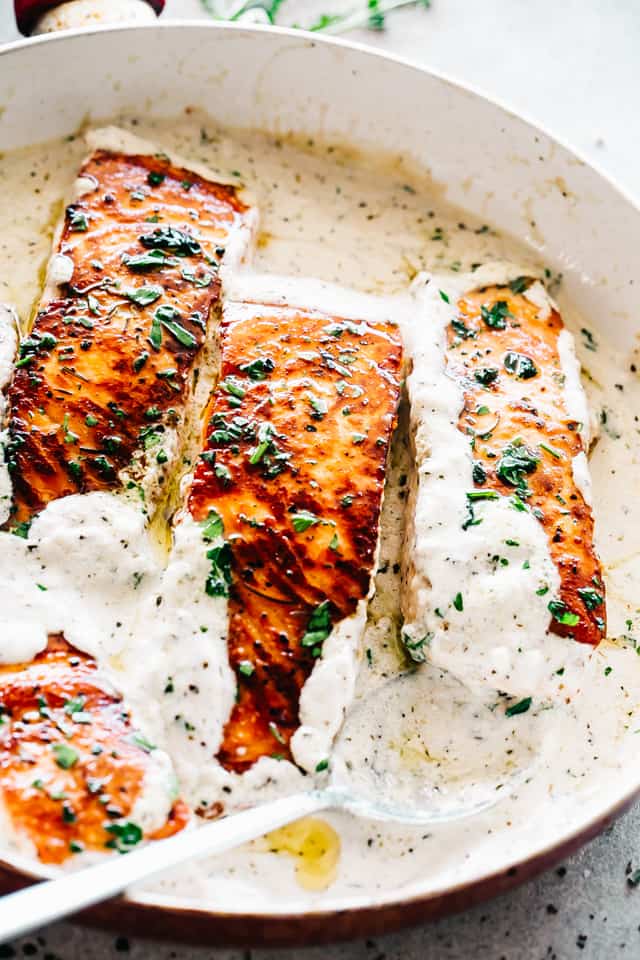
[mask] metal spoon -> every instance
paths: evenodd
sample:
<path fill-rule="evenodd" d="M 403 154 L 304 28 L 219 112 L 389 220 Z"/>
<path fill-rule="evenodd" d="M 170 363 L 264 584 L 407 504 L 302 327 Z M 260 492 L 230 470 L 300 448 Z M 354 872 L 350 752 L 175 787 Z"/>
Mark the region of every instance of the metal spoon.
<path fill-rule="evenodd" d="M 133 884 L 192 859 L 219 854 L 310 814 L 332 808 L 375 820 L 424 825 L 448 822 L 472 815 L 492 806 L 510 792 L 509 785 L 498 794 L 493 788 L 482 794 L 466 794 L 464 803 L 457 802 L 460 796 L 438 798 L 437 791 L 425 792 L 424 774 L 418 769 L 388 769 L 384 764 L 384 750 L 378 737 L 376 750 L 367 748 L 366 756 L 357 756 L 358 732 L 383 728 L 384 717 L 398 707 L 399 696 L 406 702 L 407 684 L 413 682 L 409 674 L 388 682 L 363 699 L 348 716 L 340 736 L 327 787 L 291 795 L 149 844 L 122 857 L 111 857 L 102 862 L 71 873 L 63 873 L 0 900 L 0 940 L 5 941 L 119 894 Z M 422 718 L 413 711 L 412 725 L 422 724 Z M 520 778 L 517 772 L 506 779 L 513 783 Z"/>

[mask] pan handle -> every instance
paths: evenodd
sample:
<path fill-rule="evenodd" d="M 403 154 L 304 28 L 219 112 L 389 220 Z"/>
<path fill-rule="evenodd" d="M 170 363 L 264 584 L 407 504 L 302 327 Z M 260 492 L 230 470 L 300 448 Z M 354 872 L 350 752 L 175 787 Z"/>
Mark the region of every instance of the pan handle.
<path fill-rule="evenodd" d="M 65 0 L 13 0 L 18 29 L 25 36 L 87 26 L 103 25 L 121 22 L 143 23 L 153 21 L 155 15 L 159 16 L 164 8 L 166 0 Z"/>

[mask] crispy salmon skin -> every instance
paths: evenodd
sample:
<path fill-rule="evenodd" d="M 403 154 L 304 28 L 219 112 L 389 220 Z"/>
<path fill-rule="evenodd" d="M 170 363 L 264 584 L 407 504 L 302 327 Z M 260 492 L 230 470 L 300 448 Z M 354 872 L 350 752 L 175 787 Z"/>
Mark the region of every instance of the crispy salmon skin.
<path fill-rule="evenodd" d="M 237 677 L 238 697 L 225 729 L 218 759 L 225 768 L 241 773 L 262 756 L 290 757 L 290 741 L 299 725 L 299 696 L 333 628 L 351 615 L 369 593 L 377 549 L 378 529 L 388 449 L 398 405 L 401 348 L 396 327 L 388 321 L 368 321 L 323 310 L 321 301 L 312 308 L 249 302 L 226 302 L 222 323 L 220 380 L 209 405 L 204 449 L 196 468 L 188 503 L 192 517 L 207 524 L 214 542 L 207 591 L 229 597 L 228 657 Z"/>
<path fill-rule="evenodd" d="M 210 313 L 220 294 L 218 271 L 228 244 L 238 245 L 238 236 L 247 234 L 253 215 L 234 187 L 214 182 L 172 162 L 165 154 L 96 149 L 83 165 L 77 182 L 77 198 L 66 207 L 46 290 L 30 333 L 22 339 L 14 377 L 8 391 L 9 415 L 6 452 L 14 489 L 13 523 L 24 522 L 53 499 L 75 493 L 140 483 L 145 493 L 149 477 L 155 478 L 153 495 L 176 463 L 185 405 L 197 374 L 196 359 L 205 341 Z"/>

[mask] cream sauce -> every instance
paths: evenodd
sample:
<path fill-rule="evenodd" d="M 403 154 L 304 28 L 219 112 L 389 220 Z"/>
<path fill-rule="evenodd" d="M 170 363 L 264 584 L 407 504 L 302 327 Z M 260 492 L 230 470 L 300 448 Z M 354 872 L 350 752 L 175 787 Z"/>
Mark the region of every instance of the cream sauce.
<path fill-rule="evenodd" d="M 382 520 L 381 557 L 367 625 L 353 717 L 364 707 L 367 712 L 358 740 L 348 723 L 334 762 L 345 764 L 366 754 L 387 769 L 412 772 L 429 795 L 453 804 L 462 796 L 479 799 L 509 781 L 500 804 L 467 820 L 420 830 L 331 814 L 326 817 L 340 837 L 341 853 L 334 881 L 327 891 L 300 890 L 291 861 L 255 844 L 156 881 L 147 887 L 189 903 L 235 911 L 340 906 L 435 889 L 501 868 L 578 826 L 605 802 L 615 782 L 617 792 L 637 781 L 640 667 L 636 652 L 640 487 L 638 426 L 632 410 L 640 409 L 640 388 L 629 358 L 614 355 L 596 329 L 597 351 L 588 340 L 578 340 L 592 410 L 606 412 L 602 432 L 591 461 L 600 550 L 606 567 L 611 641 L 576 667 L 560 701 L 535 698 L 528 713 L 506 718 L 502 699 L 466 675 L 473 689 L 432 662 L 390 688 L 384 685 L 405 667 L 399 647 L 399 576 L 409 468 L 406 415 L 396 438 Z M 39 539 L 32 557 L 24 557 L 24 541 L 2 537 L 2 575 L 11 576 L 5 545 L 24 575 L 4 592 L 1 609 L 33 623 L 29 641 L 35 650 L 61 603 L 84 598 L 69 620 L 83 646 L 104 644 L 116 684 L 131 698 L 140 723 L 173 758 L 180 779 L 209 806 L 218 788 L 203 768 L 198 725 L 217 730 L 234 691 L 223 651 L 222 612 L 199 588 L 199 530 L 187 528 L 167 570 L 152 538 L 147 542 L 134 504 L 117 503 L 130 532 L 131 562 L 112 565 L 123 553 L 90 507 L 53 505 L 31 534 Z M 539 267 L 530 252 L 476 220 L 446 206 L 434 184 L 402 169 L 326 145 L 282 142 L 261 134 L 226 134 L 201 115 L 189 115 L 172 122 L 117 120 L 254 191 L 262 214 L 255 266 L 269 272 L 309 276 L 379 294 L 399 294 L 422 269 L 455 277 L 479 263 L 505 259 L 521 262 L 527 270 Z M 0 210 L 0 298 L 15 305 L 25 328 L 42 280 L 54 223 L 85 147 L 78 138 L 0 157 L 0 183 L 15 202 Z M 244 778 L 252 800 L 299 785 L 303 777 L 291 766 L 264 759 Z M 90 577 L 72 555 L 88 557 L 69 531 L 55 528 L 55 510 L 79 509 L 93 535 L 93 560 L 102 550 L 104 565 Z M 116 622 L 144 615 L 148 641 L 138 650 L 121 645 Z M 515 536 L 526 538 L 544 576 L 551 577 L 532 526 Z M 45 611 L 32 583 L 34 577 L 53 595 Z M 564 314 L 576 331 L 584 324 L 559 297 Z M 152 605 L 162 596 L 160 608 L 138 603 L 142 583 Z M 163 622 L 158 612 L 166 602 L 176 610 Z M 88 622 L 99 595 L 103 613 Z M 189 732 L 176 718 L 178 714 L 197 730 Z M 132 573 L 145 574 L 136 590 Z M 201 692 L 188 691 L 194 676 Z M 513 679 L 510 666 L 499 667 Z"/>

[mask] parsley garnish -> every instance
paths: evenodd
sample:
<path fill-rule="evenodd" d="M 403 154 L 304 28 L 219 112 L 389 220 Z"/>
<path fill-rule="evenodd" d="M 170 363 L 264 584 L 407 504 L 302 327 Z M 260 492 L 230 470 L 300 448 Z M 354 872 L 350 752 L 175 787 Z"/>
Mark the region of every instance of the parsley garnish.
<path fill-rule="evenodd" d="M 311 647 L 314 656 L 319 656 L 324 640 L 329 636 L 331 629 L 330 602 L 326 599 L 314 609 L 307 624 L 306 630 L 301 640 L 302 647 Z"/>
<path fill-rule="evenodd" d="M 223 536 L 224 530 L 223 520 L 216 510 L 212 508 L 209 512 L 207 519 L 201 523 L 203 539 L 211 541 Z"/>
<path fill-rule="evenodd" d="M 528 711 L 532 702 L 532 697 L 526 697 L 520 701 L 507 707 L 504 714 L 508 717 L 512 717 L 524 713 Z"/>
<path fill-rule="evenodd" d="M 166 256 L 160 249 L 152 249 L 147 252 L 141 254 L 123 255 L 122 261 L 132 272 L 144 272 L 157 269 L 167 265 L 174 265 L 176 261 L 172 258 Z"/>
<path fill-rule="evenodd" d="M 66 210 L 66 216 L 71 230 L 75 232 L 86 232 L 88 229 L 88 219 L 86 213 L 80 208 L 74 205 L 69 205 Z"/>
<path fill-rule="evenodd" d="M 55 757 L 56 764 L 63 769 L 70 769 L 79 761 L 79 755 L 73 748 L 66 744 L 62 743 L 58 743 L 51 746 Z"/>
<path fill-rule="evenodd" d="M 158 227 L 151 233 L 139 237 L 140 243 L 145 247 L 153 251 L 167 250 L 178 256 L 193 256 L 202 253 L 201 244 L 190 234 L 170 226 Z"/>
<path fill-rule="evenodd" d="M 291 515 L 291 521 L 295 531 L 298 533 L 306 531 L 310 527 L 322 522 L 321 518 L 306 510 L 302 510 Z"/>
<path fill-rule="evenodd" d="M 451 321 L 451 326 L 458 338 L 465 339 L 475 338 L 477 336 L 476 331 L 470 329 L 459 319 L 455 319 Z"/>
<path fill-rule="evenodd" d="M 569 626 L 576 626 L 580 621 L 580 617 L 571 611 L 563 601 L 553 600 L 548 603 L 548 609 L 555 621 L 561 624 Z"/>
<path fill-rule="evenodd" d="M 401 635 L 402 644 L 410 659 L 417 663 L 423 663 L 426 659 L 425 647 L 428 647 L 432 636 L 428 634 L 415 640 L 408 634 L 404 632 Z"/>
<path fill-rule="evenodd" d="M 145 307 L 153 303 L 162 296 L 163 292 L 161 287 L 154 285 L 145 285 L 138 288 L 125 291 L 125 296 L 132 302 L 138 306 Z"/>
<path fill-rule="evenodd" d="M 522 495 L 528 493 L 528 488 L 524 476 L 534 472 L 539 462 L 539 456 L 525 445 L 520 439 L 516 439 L 505 447 L 496 467 L 496 474 L 504 483 L 517 488 Z"/>
<path fill-rule="evenodd" d="M 113 836 L 111 840 L 107 841 L 106 846 L 117 850 L 121 853 L 126 853 L 141 841 L 143 837 L 142 829 L 135 823 L 130 821 L 120 823 L 106 824 L 104 829 Z"/>
<path fill-rule="evenodd" d="M 240 366 L 239 370 L 251 379 L 255 381 L 263 381 L 275 368 L 275 362 L 269 357 L 259 357 L 252 361 Z"/>
<path fill-rule="evenodd" d="M 521 294 L 528 288 L 529 284 L 529 278 L 521 276 L 511 281 L 510 281 L 508 285 L 511 291 L 515 294 Z"/>
<path fill-rule="evenodd" d="M 532 360 L 524 354 L 514 351 L 508 351 L 504 356 L 503 361 L 505 369 L 520 379 L 529 379 L 536 376 L 538 372 L 537 368 Z"/>
<path fill-rule="evenodd" d="M 474 379 L 483 386 L 487 386 L 496 380 L 498 376 L 498 369 L 489 367 L 479 367 L 474 370 Z"/>
<path fill-rule="evenodd" d="M 506 329 L 506 318 L 510 316 L 507 301 L 498 301 L 488 308 L 484 305 L 481 306 L 481 316 L 486 325 L 492 329 Z"/>
<path fill-rule="evenodd" d="M 586 608 L 591 611 L 603 604 L 604 600 L 603 596 L 595 590 L 586 586 L 585 588 L 580 588 L 576 591 L 584 603 Z"/>
<path fill-rule="evenodd" d="M 205 583 L 205 592 L 211 597 L 228 597 L 231 583 L 231 563 L 232 557 L 230 545 L 226 542 L 220 546 L 210 549 L 206 555 L 211 562 L 211 568 Z"/>
<path fill-rule="evenodd" d="M 188 348 L 192 348 L 197 345 L 197 341 L 194 335 L 177 321 L 180 316 L 179 312 L 173 307 L 169 305 L 164 305 L 157 308 L 154 314 L 154 322 L 162 326 L 171 333 L 180 344 Z M 157 334 L 158 327 L 156 327 L 156 338 Z M 153 325 L 152 327 L 152 338 L 153 336 Z"/>

